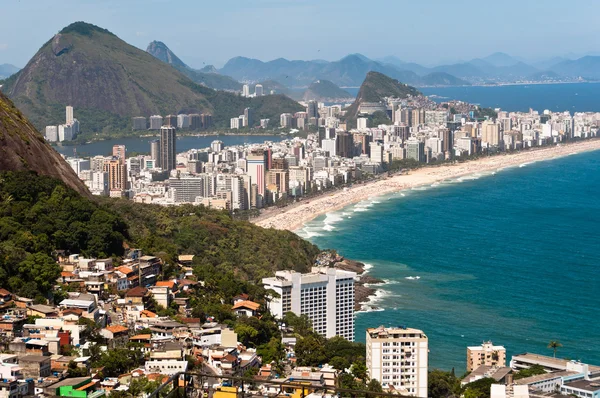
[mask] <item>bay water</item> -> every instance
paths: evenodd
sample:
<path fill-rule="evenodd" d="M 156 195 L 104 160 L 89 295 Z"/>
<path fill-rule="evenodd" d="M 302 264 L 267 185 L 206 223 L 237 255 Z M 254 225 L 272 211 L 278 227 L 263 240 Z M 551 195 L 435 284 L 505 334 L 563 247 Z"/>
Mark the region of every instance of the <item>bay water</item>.
<path fill-rule="evenodd" d="M 553 355 L 547 347 L 550 340 L 559 340 L 563 345 L 557 355 L 600 365 L 600 318 L 598 311 L 600 298 L 600 150 L 486 173 L 445 181 L 439 184 L 372 198 L 320 217 L 306 224 L 297 233 L 323 248 L 333 248 L 346 257 L 367 263 L 372 276 L 385 280 L 367 312 L 358 313 L 356 319 L 356 341 L 364 341 L 366 328 L 381 326 L 405 326 L 422 329 L 429 337 L 431 368 L 465 370 L 466 347 L 489 340 L 506 347 L 508 356 L 525 352 Z"/>

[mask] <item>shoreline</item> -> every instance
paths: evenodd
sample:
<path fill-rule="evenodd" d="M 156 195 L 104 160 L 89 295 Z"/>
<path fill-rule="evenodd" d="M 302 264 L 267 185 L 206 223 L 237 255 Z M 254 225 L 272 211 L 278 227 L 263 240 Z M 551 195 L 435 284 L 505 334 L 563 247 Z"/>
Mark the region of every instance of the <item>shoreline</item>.
<path fill-rule="evenodd" d="M 257 218 L 250 220 L 253 224 L 266 228 L 272 228 L 280 230 L 296 231 L 306 223 L 324 214 L 334 211 L 370 198 L 417 187 L 431 184 L 445 180 L 482 172 L 489 172 L 530 163 L 555 159 L 579 153 L 600 150 L 600 138 L 595 138 L 573 143 L 560 144 L 560 146 L 534 148 L 513 153 L 496 155 L 455 164 L 435 166 L 427 166 L 412 171 L 407 174 L 397 175 L 358 185 L 353 186 L 344 191 L 337 191 L 317 197 L 309 201 L 302 201 L 282 209 L 267 209 Z"/>

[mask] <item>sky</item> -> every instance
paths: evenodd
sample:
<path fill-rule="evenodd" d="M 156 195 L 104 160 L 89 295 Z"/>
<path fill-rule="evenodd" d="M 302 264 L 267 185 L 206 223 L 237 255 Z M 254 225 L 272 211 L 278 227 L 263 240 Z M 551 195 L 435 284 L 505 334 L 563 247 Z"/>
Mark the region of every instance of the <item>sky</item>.
<path fill-rule="evenodd" d="M 504 0 L 500 2 L 464 0 L 201 0 L 0 0 L 0 64 L 9 63 L 22 68 L 41 46 L 62 28 L 76 21 L 84 21 L 106 28 L 127 42 L 144 50 L 152 40 L 162 41 L 188 65 L 198 68 L 211 64 L 221 67 L 228 59 L 239 55 L 268 61 L 276 58 L 337 60 L 351 53 L 361 53 L 373 59 L 393 55 L 404 61 L 421 63 L 428 66 L 467 60 L 497 52 L 503 52 L 529 60 L 549 59 L 555 56 L 580 56 L 600 52 L 600 25 L 596 22 L 600 11 L 600 0 Z"/>

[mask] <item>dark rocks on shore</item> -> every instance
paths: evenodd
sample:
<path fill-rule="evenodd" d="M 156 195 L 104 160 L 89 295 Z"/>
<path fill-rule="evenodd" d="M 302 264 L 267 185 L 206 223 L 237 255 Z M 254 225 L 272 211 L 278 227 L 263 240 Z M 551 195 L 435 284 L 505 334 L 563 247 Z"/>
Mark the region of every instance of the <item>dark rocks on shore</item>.
<path fill-rule="evenodd" d="M 376 289 L 366 285 L 382 284 L 384 281 L 364 273 L 365 271 L 365 264 L 356 261 L 343 258 L 342 261 L 335 263 L 336 268 L 347 271 L 355 272 L 359 275 L 359 279 L 355 283 L 355 311 L 359 311 L 364 303 L 368 302 L 371 296 L 375 296 Z"/>

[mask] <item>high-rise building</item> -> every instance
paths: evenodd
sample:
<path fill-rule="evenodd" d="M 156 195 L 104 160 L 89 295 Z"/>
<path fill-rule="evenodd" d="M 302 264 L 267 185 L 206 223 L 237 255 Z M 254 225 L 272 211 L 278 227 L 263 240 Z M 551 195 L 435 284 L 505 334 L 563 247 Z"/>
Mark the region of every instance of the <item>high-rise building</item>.
<path fill-rule="evenodd" d="M 154 116 L 150 116 L 150 125 L 149 129 L 152 130 L 160 130 L 163 124 L 163 117 L 159 115 L 152 115 Z"/>
<path fill-rule="evenodd" d="M 267 165 L 267 159 L 265 151 L 255 151 L 250 154 L 246 157 L 247 165 L 247 174 L 250 176 L 252 184 L 256 184 L 258 196 L 257 201 L 257 207 L 261 207 L 262 201 L 265 197 L 265 191 L 266 185 L 265 180 L 265 176 Z"/>
<path fill-rule="evenodd" d="M 413 109 L 412 112 L 411 120 L 409 125 L 412 127 L 421 125 L 425 123 L 425 110 L 423 109 Z"/>
<path fill-rule="evenodd" d="M 312 101 L 308 101 L 307 108 L 306 112 L 307 112 L 309 121 L 312 118 L 319 118 L 318 107 L 318 102 L 314 100 L 310 100 Z"/>
<path fill-rule="evenodd" d="M 413 159 L 419 162 L 424 162 L 425 160 L 424 147 L 424 143 L 418 140 L 409 140 L 406 145 L 407 151 L 406 157 L 409 159 Z"/>
<path fill-rule="evenodd" d="M 348 132 L 343 131 L 336 134 L 336 152 L 337 156 L 348 158 L 352 158 L 354 155 L 354 147 L 353 136 Z"/>
<path fill-rule="evenodd" d="M 110 192 L 110 197 L 118 197 L 122 196 L 124 192 L 127 188 L 127 168 L 126 164 L 119 159 L 114 156 L 112 159 L 104 162 L 104 172 L 108 174 L 108 188 Z"/>
<path fill-rule="evenodd" d="M 73 124 L 66 124 L 62 125 L 58 125 L 58 139 L 60 142 L 67 141 L 72 141 L 75 136 L 73 126 Z"/>
<path fill-rule="evenodd" d="M 393 389 L 401 395 L 409 395 L 419 397 L 428 397 L 428 338 L 421 330 L 401 327 L 394 327 L 386 328 L 382 326 L 378 328 L 368 328 L 366 334 L 366 361 L 368 378 L 378 380 L 384 389 Z"/>
<path fill-rule="evenodd" d="M 218 140 L 215 140 L 211 142 L 211 150 L 214 152 L 218 153 L 222 151 L 224 147 L 224 145 L 222 141 Z"/>
<path fill-rule="evenodd" d="M 502 137 L 500 129 L 500 124 L 495 122 L 490 121 L 486 121 L 482 123 L 481 133 L 481 137 L 482 141 L 488 143 L 489 146 L 500 146 L 502 142 Z"/>
<path fill-rule="evenodd" d="M 190 119 L 189 115 L 185 114 L 180 114 L 178 115 L 177 116 L 177 128 L 184 129 L 186 129 L 190 127 Z"/>
<path fill-rule="evenodd" d="M 190 114 L 189 117 L 189 128 L 192 130 L 201 130 L 202 126 L 202 122 L 201 115 L 199 114 Z"/>
<path fill-rule="evenodd" d="M 112 156 L 119 159 L 120 160 L 124 163 L 126 159 L 126 149 L 125 145 L 114 145 L 112 149 Z"/>
<path fill-rule="evenodd" d="M 160 159 L 160 140 L 154 140 L 150 142 L 150 151 L 151 159 L 153 159 L 154 160 L 157 167 L 160 167 L 159 161 Z"/>
<path fill-rule="evenodd" d="M 147 128 L 147 122 L 145 117 L 133 117 L 132 120 L 132 129 L 135 130 L 146 130 Z"/>
<path fill-rule="evenodd" d="M 280 115 L 280 126 L 283 128 L 288 128 L 292 127 L 292 121 L 293 117 L 291 113 L 284 113 Z"/>
<path fill-rule="evenodd" d="M 483 343 L 481 346 L 473 346 L 467 347 L 467 371 L 469 372 L 473 371 L 482 365 L 496 367 L 506 367 L 506 349 L 502 346 L 494 346 L 491 341 Z"/>
<path fill-rule="evenodd" d="M 357 118 L 357 129 L 360 130 L 366 130 L 368 127 L 368 118 Z"/>
<path fill-rule="evenodd" d="M 240 119 L 239 117 L 235 117 L 230 119 L 230 129 L 238 129 L 241 127 L 240 124 Z"/>
<path fill-rule="evenodd" d="M 254 123 L 253 112 L 251 108 L 245 108 L 244 113 L 244 123 L 245 121 L 244 127 L 253 127 Z"/>
<path fill-rule="evenodd" d="M 73 107 L 71 106 L 67 106 L 66 109 L 66 124 L 72 123 L 74 120 L 74 114 Z"/>
<path fill-rule="evenodd" d="M 46 126 L 45 131 L 45 136 L 46 140 L 50 142 L 54 142 L 58 141 L 58 126 Z"/>
<path fill-rule="evenodd" d="M 163 125 L 168 127 L 172 127 L 176 128 L 177 126 L 177 115 L 168 115 L 164 118 L 163 123 Z"/>
<path fill-rule="evenodd" d="M 260 84 L 256 84 L 255 89 L 255 96 L 258 97 L 263 96 L 263 86 Z"/>
<path fill-rule="evenodd" d="M 163 126 L 160 130 L 160 143 L 159 162 L 160 166 L 163 170 L 170 171 L 176 168 L 176 136 L 175 127 Z"/>
<path fill-rule="evenodd" d="M 201 114 L 202 126 L 203 129 L 208 129 L 212 127 L 212 115 L 208 114 Z"/>
<path fill-rule="evenodd" d="M 303 274 L 293 271 L 277 271 L 274 278 L 263 278 L 262 282 L 266 289 L 271 289 L 278 293 L 279 298 L 272 298 L 268 304 L 270 312 L 277 318 L 283 318 L 287 312 L 292 312 L 297 315 L 307 315 L 310 320 L 314 331 L 323 336 L 329 338 L 336 336 L 341 336 L 350 341 L 354 341 L 354 278 L 357 273 L 326 267 L 313 267 L 311 273 Z"/>
<path fill-rule="evenodd" d="M 249 97 L 250 95 L 250 91 L 249 86 L 248 84 L 244 84 L 242 90 L 242 96 L 245 97 Z"/>
<path fill-rule="evenodd" d="M 199 175 L 199 177 L 193 176 L 195 177 L 185 177 L 169 178 L 169 188 L 173 190 L 174 199 L 175 203 L 194 203 L 197 197 L 202 197 L 206 196 L 204 190 L 205 186 L 204 177 Z"/>
<path fill-rule="evenodd" d="M 372 162 L 379 163 L 383 163 L 383 151 L 384 147 L 378 142 L 371 142 L 370 145 L 370 159 Z"/>

